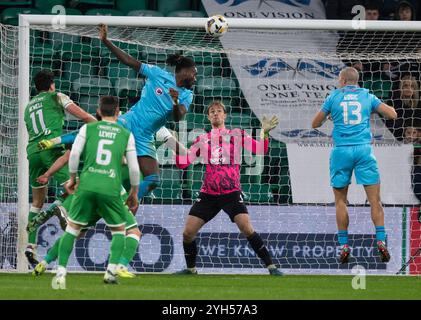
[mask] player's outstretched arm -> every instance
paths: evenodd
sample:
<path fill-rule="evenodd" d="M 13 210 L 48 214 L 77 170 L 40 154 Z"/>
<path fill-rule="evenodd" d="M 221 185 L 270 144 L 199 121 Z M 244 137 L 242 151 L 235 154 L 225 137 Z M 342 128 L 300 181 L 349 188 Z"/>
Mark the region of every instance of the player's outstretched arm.
<path fill-rule="evenodd" d="M 42 183 L 40 184 L 45 184 L 47 183 L 49 178 L 52 176 L 68 163 L 70 155 L 70 151 L 68 149 L 63 155 L 56 160 L 53 164 L 44 174 L 37 178 L 37 182 Z"/>
<path fill-rule="evenodd" d="M 109 50 L 116 56 L 119 61 L 128 66 L 132 68 L 137 72 L 139 72 L 141 66 L 141 62 L 135 59 L 113 44 L 107 37 L 108 29 L 106 25 L 100 23 L 99 28 L 99 37 L 100 39 Z"/>
<path fill-rule="evenodd" d="M 138 192 L 140 180 L 140 172 L 135 146 L 135 142 L 133 134 L 130 134 L 129 140 L 126 149 L 126 157 L 131 187 L 128 198 L 126 202 L 130 210 L 135 215 L 138 207 Z"/>
<path fill-rule="evenodd" d="M 177 138 L 176 132 L 171 132 L 170 130 L 163 126 L 157 131 L 156 136 L 157 140 L 162 141 L 177 154 L 181 155 L 185 155 L 187 154 L 187 150 L 184 145 L 179 142 Z"/>
<path fill-rule="evenodd" d="M 87 112 L 81 108 L 76 104 L 66 95 L 62 93 L 57 93 L 58 102 L 62 105 L 65 110 L 77 118 L 85 122 L 86 123 L 97 121 L 95 117 Z"/>
<path fill-rule="evenodd" d="M 327 115 L 323 111 L 319 111 L 315 116 L 312 122 L 312 127 L 313 129 L 318 128 L 323 125 L 323 124 L 326 120 L 327 119 Z"/>
<path fill-rule="evenodd" d="M 181 169 L 185 169 L 186 168 L 191 164 L 202 154 L 206 155 L 207 153 L 207 144 L 203 142 L 203 139 L 205 139 L 205 136 L 199 136 L 195 141 L 191 147 L 186 151 L 184 151 L 184 154 L 180 152 L 180 149 L 176 150 L 176 166 Z M 203 152 L 201 149 L 204 148 Z"/>
<path fill-rule="evenodd" d="M 80 157 L 84 149 L 86 142 L 86 125 L 83 125 L 79 131 L 71 150 L 69 158 L 69 169 L 70 177 L 69 181 L 65 186 L 66 191 L 70 194 L 74 193 L 76 186 L 76 176 L 78 169 L 80 161 Z"/>
<path fill-rule="evenodd" d="M 384 103 L 381 103 L 377 109 L 377 112 L 384 116 L 385 118 L 390 119 L 395 119 L 397 118 L 397 114 L 394 108 Z"/>

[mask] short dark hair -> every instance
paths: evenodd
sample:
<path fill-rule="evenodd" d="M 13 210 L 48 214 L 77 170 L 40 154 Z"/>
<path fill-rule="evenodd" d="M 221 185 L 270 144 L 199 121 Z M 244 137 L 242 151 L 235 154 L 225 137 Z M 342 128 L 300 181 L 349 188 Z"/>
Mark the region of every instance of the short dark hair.
<path fill-rule="evenodd" d="M 170 54 L 167 59 L 166 63 L 171 66 L 175 66 L 175 72 L 177 73 L 183 69 L 193 67 L 195 66 L 195 63 L 191 58 L 185 57 L 179 54 Z"/>
<path fill-rule="evenodd" d="M 39 92 L 44 91 L 48 91 L 50 88 L 51 84 L 55 83 L 54 82 L 54 73 L 49 70 L 40 70 L 34 77 L 34 81 L 36 89 Z"/>
<path fill-rule="evenodd" d="M 110 117 L 115 116 L 117 108 L 119 107 L 119 101 L 117 97 L 111 96 L 101 96 L 100 98 L 99 107 L 101 115 L 106 117 Z"/>
<path fill-rule="evenodd" d="M 379 0 L 368 0 L 365 5 L 365 9 L 368 10 L 378 10 L 380 13 L 380 7 L 381 9 L 382 5 Z"/>
<path fill-rule="evenodd" d="M 206 110 L 206 114 L 210 115 L 209 114 L 210 108 L 215 105 L 220 105 L 223 109 L 225 114 L 226 112 L 226 108 L 223 102 L 219 100 L 215 100 L 211 102 L 208 106 Z"/>

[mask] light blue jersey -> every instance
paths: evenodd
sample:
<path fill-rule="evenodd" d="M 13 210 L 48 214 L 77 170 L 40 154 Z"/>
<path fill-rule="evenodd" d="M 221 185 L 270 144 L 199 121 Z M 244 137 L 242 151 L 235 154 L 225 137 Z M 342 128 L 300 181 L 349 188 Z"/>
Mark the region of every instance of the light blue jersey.
<path fill-rule="evenodd" d="M 372 112 L 376 111 L 379 106 L 382 102 L 374 95 L 370 93 L 367 89 L 361 88 L 357 86 L 346 86 L 339 89 L 333 90 L 324 103 L 321 110 L 327 115 L 330 114 L 334 125 L 333 134 L 334 146 L 354 145 L 369 144 L 372 140 L 372 134 L 370 128 L 370 116 Z"/>
<path fill-rule="evenodd" d="M 169 92 L 170 87 L 179 92 L 179 104 L 183 104 L 188 109 L 193 99 L 193 94 L 192 90 L 176 86 L 175 75 L 157 66 L 142 63 L 139 73 L 147 77 L 147 80 L 141 94 L 141 99 L 125 114 L 119 117 L 118 122 L 128 129 L 133 133 L 136 143 L 137 156 L 150 156 L 156 159 L 156 151 L 154 145 L 154 139 L 153 135 L 172 118 L 173 110 L 173 102 Z"/>
<path fill-rule="evenodd" d="M 354 171 L 357 184 L 368 185 L 372 185 L 380 183 L 380 178 L 377 161 L 374 155 L 372 145 L 372 134 L 370 128 L 370 117 L 372 112 L 376 111 L 382 102 L 367 90 L 356 86 L 346 86 L 339 89 L 333 90 L 323 105 L 321 110 L 327 115 L 330 114 L 334 125 L 333 134 L 334 147 L 330 156 L 330 174 L 331 186 L 335 188 L 342 188 L 348 186 L 351 182 L 351 178 Z"/>

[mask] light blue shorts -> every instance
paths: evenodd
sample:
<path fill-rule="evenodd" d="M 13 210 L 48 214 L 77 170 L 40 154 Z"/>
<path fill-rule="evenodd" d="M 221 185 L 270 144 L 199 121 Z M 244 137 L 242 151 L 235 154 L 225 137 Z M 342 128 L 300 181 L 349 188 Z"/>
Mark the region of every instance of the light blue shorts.
<path fill-rule="evenodd" d="M 143 133 L 143 129 L 146 124 L 140 124 L 134 117 L 129 114 L 131 113 L 127 113 L 118 117 L 117 122 L 130 131 L 133 135 L 135 140 L 136 150 L 137 156 L 149 156 L 157 160 L 157 154 L 155 146 L 154 139 L 152 135 L 148 136 Z"/>
<path fill-rule="evenodd" d="M 380 176 L 376 158 L 375 158 L 371 144 L 362 144 L 364 145 L 341 146 L 337 146 L 332 149 L 330 157 L 330 174 L 331 186 L 335 188 L 342 188 L 348 186 L 351 182 L 352 174 L 354 170 L 357 184 L 368 185 L 380 184 Z"/>

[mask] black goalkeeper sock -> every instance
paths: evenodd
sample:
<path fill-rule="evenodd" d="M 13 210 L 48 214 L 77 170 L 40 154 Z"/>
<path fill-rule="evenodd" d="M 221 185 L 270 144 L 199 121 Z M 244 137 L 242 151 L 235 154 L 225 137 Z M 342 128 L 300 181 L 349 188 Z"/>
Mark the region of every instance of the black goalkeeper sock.
<path fill-rule="evenodd" d="M 190 243 L 183 242 L 184 253 L 186 262 L 187 268 L 195 268 L 196 264 L 197 249 L 196 242 L 195 240 Z"/>
<path fill-rule="evenodd" d="M 272 264 L 274 264 L 273 263 L 268 251 L 261 238 L 260 235 L 255 232 L 250 236 L 246 238 L 249 242 L 251 246 L 258 256 L 260 258 L 265 262 L 266 267 Z"/>

